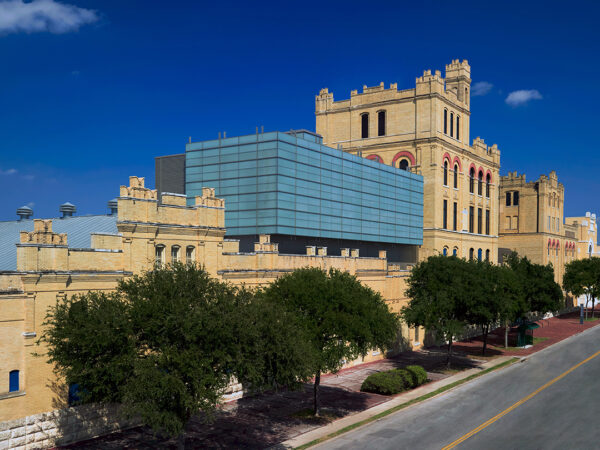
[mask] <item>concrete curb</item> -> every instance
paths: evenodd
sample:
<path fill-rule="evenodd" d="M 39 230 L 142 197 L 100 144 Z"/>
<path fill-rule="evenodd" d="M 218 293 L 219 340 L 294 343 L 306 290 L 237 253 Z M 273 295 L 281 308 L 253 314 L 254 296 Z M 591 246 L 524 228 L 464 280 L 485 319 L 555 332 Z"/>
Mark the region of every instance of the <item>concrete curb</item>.
<path fill-rule="evenodd" d="M 317 439 L 323 438 L 344 428 L 370 418 L 390 409 L 406 403 L 458 381 L 465 379 L 471 376 L 515 358 L 512 356 L 502 356 L 486 362 L 479 367 L 464 371 L 443 379 L 436 382 L 432 382 L 410 391 L 399 395 L 386 402 L 352 415 L 342 418 L 324 426 L 302 434 L 276 445 L 271 448 L 295 448 L 309 443 Z M 455 388 L 452 388 L 437 395 L 441 395 Z"/>

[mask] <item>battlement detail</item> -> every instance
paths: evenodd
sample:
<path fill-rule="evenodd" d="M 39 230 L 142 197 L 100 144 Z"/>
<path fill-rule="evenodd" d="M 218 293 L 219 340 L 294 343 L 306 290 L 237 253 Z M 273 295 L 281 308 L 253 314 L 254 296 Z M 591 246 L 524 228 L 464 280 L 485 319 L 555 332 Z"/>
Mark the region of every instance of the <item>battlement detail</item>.
<path fill-rule="evenodd" d="M 25 244 L 41 244 L 48 245 L 67 246 L 67 235 L 65 234 L 54 233 L 52 230 L 52 219 L 45 220 L 43 219 L 34 219 L 34 232 L 20 231 L 20 243 Z"/>

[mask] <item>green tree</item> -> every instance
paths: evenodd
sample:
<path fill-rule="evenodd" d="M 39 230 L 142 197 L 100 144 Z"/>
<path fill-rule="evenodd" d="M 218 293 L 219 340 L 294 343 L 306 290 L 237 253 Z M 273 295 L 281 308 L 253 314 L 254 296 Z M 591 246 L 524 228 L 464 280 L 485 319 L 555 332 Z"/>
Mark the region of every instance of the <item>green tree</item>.
<path fill-rule="evenodd" d="M 473 279 L 473 275 L 469 271 L 467 262 L 455 256 L 439 256 L 432 256 L 414 266 L 408 279 L 408 288 L 405 295 L 410 299 L 408 305 L 402 308 L 401 317 L 410 326 L 422 326 L 427 330 L 435 333 L 437 337 L 447 342 L 447 365 L 450 366 L 452 351 L 452 344 L 455 338 L 463 333 L 467 323 L 466 318 L 467 309 L 469 302 L 468 297 L 472 295 L 470 291 L 470 283 Z"/>
<path fill-rule="evenodd" d="M 112 403 L 122 401 L 125 384 L 133 376 L 133 363 L 135 352 L 135 345 L 131 326 L 128 316 L 128 305 L 122 301 L 119 295 L 115 293 L 110 294 L 91 292 L 85 295 L 77 295 L 64 300 L 58 300 L 47 316 L 43 325 L 47 330 L 37 342 L 45 345 L 48 361 L 53 364 L 55 373 L 69 386 L 78 386 L 77 395 L 79 403 L 100 402 Z"/>
<path fill-rule="evenodd" d="M 507 258 L 506 263 L 514 272 L 517 278 L 519 289 L 522 295 L 522 302 L 517 303 L 521 310 L 517 309 L 516 314 L 521 316 L 528 312 L 546 313 L 559 310 L 563 305 L 563 294 L 561 288 L 554 280 L 554 271 L 551 264 L 543 265 L 533 263 L 526 257 L 521 258 L 515 251 Z"/>
<path fill-rule="evenodd" d="M 384 351 L 392 344 L 399 330 L 398 316 L 391 313 L 380 295 L 358 281 L 354 275 L 333 269 L 326 272 L 318 268 L 302 268 L 281 277 L 265 289 L 262 294 L 267 302 L 282 305 L 299 319 L 304 332 L 303 336 L 310 345 L 311 357 L 304 362 L 310 362 L 310 373 L 315 376 L 314 389 L 314 414 L 318 417 L 320 408 L 319 389 L 321 374 L 325 372 L 337 372 L 343 365 L 345 360 L 351 360 L 367 354 L 370 349 L 378 348 Z"/>
<path fill-rule="evenodd" d="M 470 288 L 467 297 L 466 319 L 469 324 L 475 325 L 481 328 L 483 337 L 482 355 L 486 353 L 489 332 L 496 324 L 515 319 L 514 315 L 518 313 L 520 296 L 514 272 L 507 267 L 493 265 L 488 262 L 473 261 L 467 263 L 470 279 L 469 284 Z"/>
<path fill-rule="evenodd" d="M 298 317 L 279 305 L 268 304 L 263 297 L 256 297 L 254 292 L 217 281 L 197 266 L 177 264 L 169 267 L 158 268 L 122 282 L 114 294 L 89 293 L 58 302 L 50 311 L 45 324 L 46 330 L 39 342 L 47 345 L 47 357 L 67 383 L 79 385 L 80 402 L 121 403 L 128 415 L 138 416 L 155 431 L 179 437 L 179 446 L 183 447 L 183 431 L 191 416 L 203 411 L 209 417 L 221 400 L 223 392 L 234 377 L 253 388 L 287 386 L 293 387 L 311 378 L 312 348 L 303 337 L 303 324 Z"/>
<path fill-rule="evenodd" d="M 577 297 L 584 295 L 586 299 L 585 308 L 586 306 L 586 319 L 587 317 L 587 308 L 590 300 L 592 300 L 592 317 L 594 317 L 594 309 L 595 303 L 594 299 L 600 296 L 600 258 L 596 257 L 592 257 L 579 260 L 574 260 L 568 263 L 565 268 L 565 273 L 563 277 L 563 288 L 568 292 Z"/>

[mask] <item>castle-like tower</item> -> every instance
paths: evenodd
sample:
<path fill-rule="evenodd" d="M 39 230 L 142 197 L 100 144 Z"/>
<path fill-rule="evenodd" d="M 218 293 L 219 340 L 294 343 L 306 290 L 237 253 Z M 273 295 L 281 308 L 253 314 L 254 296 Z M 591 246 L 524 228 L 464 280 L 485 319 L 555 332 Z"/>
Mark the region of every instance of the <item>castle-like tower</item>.
<path fill-rule="evenodd" d="M 527 182 L 525 174 L 518 175 L 516 171 L 500 178 L 499 201 L 499 244 L 500 258 L 514 250 L 536 263 L 553 265 L 556 283 L 562 284 L 566 264 L 576 259 L 596 256 L 597 228 L 595 215 L 588 212 L 585 217 L 564 217 L 564 206 L 565 192 L 564 185 L 559 182 L 555 171 L 551 171 L 548 176 L 542 175 L 535 181 Z"/>
<path fill-rule="evenodd" d="M 426 70 L 416 81 L 415 88 L 399 91 L 395 82 L 387 90 L 382 82 L 379 86 L 371 87 L 363 86 L 363 92 L 351 91 L 350 99 L 335 101 L 332 93 L 325 87 L 316 97 L 316 131 L 323 136 L 325 144 L 386 164 L 424 175 L 424 228 L 421 258 L 438 253 L 455 254 L 461 257 L 496 260 L 498 245 L 498 182 L 500 162 L 500 152 L 496 145 L 488 146 L 478 136 L 470 145 L 470 101 L 471 69 L 467 61 L 454 60 L 446 66 L 445 78 L 437 71 Z"/>

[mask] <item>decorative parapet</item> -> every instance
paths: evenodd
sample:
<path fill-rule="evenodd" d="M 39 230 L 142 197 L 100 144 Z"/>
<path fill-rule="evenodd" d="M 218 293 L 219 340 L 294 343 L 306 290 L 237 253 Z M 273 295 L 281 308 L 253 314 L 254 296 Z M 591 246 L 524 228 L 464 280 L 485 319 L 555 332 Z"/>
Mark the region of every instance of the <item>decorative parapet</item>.
<path fill-rule="evenodd" d="M 278 243 L 270 243 L 270 235 L 259 235 L 259 242 L 254 243 L 254 251 L 257 253 L 278 253 Z"/>
<path fill-rule="evenodd" d="M 157 200 L 157 191 L 145 188 L 145 177 L 129 176 L 129 186 L 120 186 L 120 196 L 125 197 L 142 199 L 153 200 Z"/>
<path fill-rule="evenodd" d="M 195 205 L 198 206 L 214 207 L 223 208 L 225 207 L 225 200 L 215 196 L 215 189 L 211 188 L 203 187 L 202 190 L 202 196 L 195 196 Z"/>
<path fill-rule="evenodd" d="M 20 231 L 20 243 L 25 244 L 41 244 L 48 245 L 67 246 L 67 235 L 65 234 L 54 233 L 52 230 L 52 219 L 45 220 L 41 219 L 34 219 L 34 232 Z"/>

